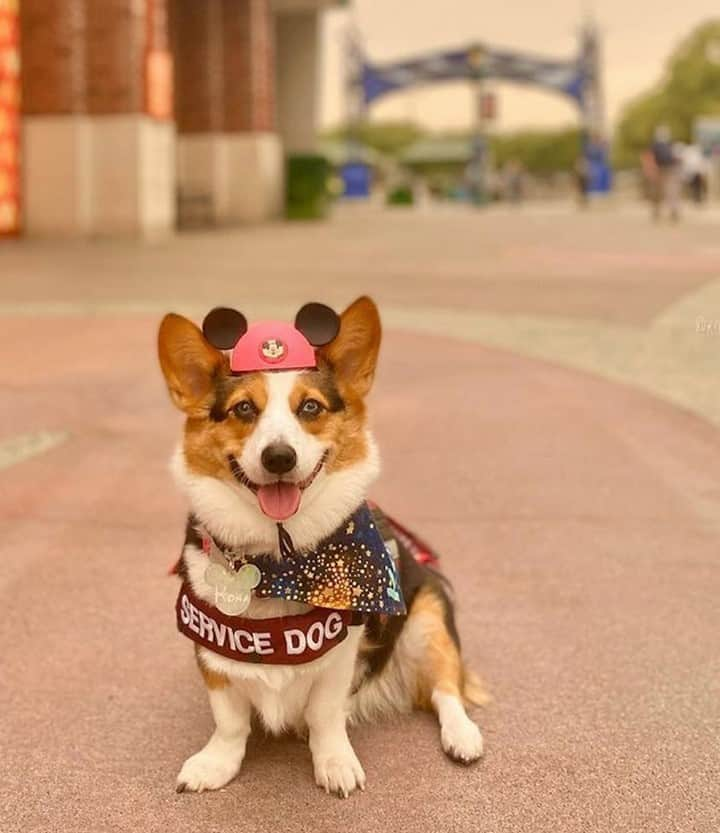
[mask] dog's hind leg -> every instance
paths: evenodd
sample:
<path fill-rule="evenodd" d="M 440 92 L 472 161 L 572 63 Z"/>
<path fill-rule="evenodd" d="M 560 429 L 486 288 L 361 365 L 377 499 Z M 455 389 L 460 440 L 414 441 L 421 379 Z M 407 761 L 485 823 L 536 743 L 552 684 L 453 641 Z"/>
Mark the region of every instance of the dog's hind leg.
<path fill-rule="evenodd" d="M 199 792 L 218 789 L 224 786 L 238 774 L 243 761 L 251 724 L 251 705 L 249 699 L 235 688 L 226 676 L 208 669 L 199 661 L 200 668 L 204 678 L 216 727 L 213 734 L 203 749 L 186 760 L 178 776 L 176 788 L 178 792 Z"/>
<path fill-rule="evenodd" d="M 440 684 L 433 689 L 431 700 L 433 707 L 438 714 L 441 730 L 441 740 L 444 751 L 452 759 L 461 763 L 470 764 L 480 758 L 483 753 L 483 741 L 481 733 L 478 727 L 467 715 L 461 698 L 455 691 L 446 691 L 444 685 Z"/>
<path fill-rule="evenodd" d="M 444 750 L 451 759 L 469 765 L 483 755 L 483 740 L 479 728 L 466 714 L 463 697 L 467 696 L 465 674 L 458 644 L 452 633 L 450 601 L 435 587 L 428 586 L 421 589 L 412 604 L 410 619 L 422 620 L 425 637 L 425 648 L 419 667 L 417 706 L 431 708 L 437 713 L 441 731 L 441 742 Z"/>

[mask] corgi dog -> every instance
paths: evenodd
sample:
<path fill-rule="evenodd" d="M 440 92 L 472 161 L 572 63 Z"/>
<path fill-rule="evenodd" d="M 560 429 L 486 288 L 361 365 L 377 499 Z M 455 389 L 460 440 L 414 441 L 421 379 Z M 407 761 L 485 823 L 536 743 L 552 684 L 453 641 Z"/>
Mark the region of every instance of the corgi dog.
<path fill-rule="evenodd" d="M 434 570 L 416 561 L 401 535 L 395 538 L 389 557 L 384 547 L 370 583 L 364 578 L 371 548 L 367 543 L 383 521 L 363 512 L 368 491 L 380 470 L 378 449 L 368 426 L 366 400 L 373 381 L 381 340 L 381 324 L 375 302 L 362 296 L 337 317 L 323 305 L 308 305 L 298 316 L 295 326 L 262 324 L 254 335 L 240 313 L 222 309 L 203 330 L 182 316 L 168 313 L 158 331 L 159 362 L 173 403 L 185 414 L 184 430 L 172 463 L 174 477 L 190 504 L 190 521 L 178 570 L 185 588 L 178 602 L 178 627 L 195 641 L 196 660 L 207 691 L 216 729 L 205 746 L 186 760 L 177 777 L 177 792 L 222 789 L 241 769 L 253 716 L 271 733 L 294 731 L 308 738 L 317 785 L 343 798 L 365 787 L 366 775 L 348 736 L 348 723 L 416 709 L 434 710 L 439 720 L 442 749 L 453 760 L 469 764 L 483 756 L 483 736 L 465 711 L 465 702 L 482 703 L 482 688 L 463 663 L 448 582 Z M 354 547 L 349 574 L 337 580 L 341 590 L 320 593 L 313 582 L 319 542 L 336 541 L 339 533 L 351 544 L 327 544 L 324 554 Z M 348 611 L 355 594 L 388 606 L 358 615 Z M 356 516 L 365 527 L 361 544 L 354 541 Z M 286 567 L 290 563 L 303 566 L 290 580 Z M 264 569 L 272 573 L 264 593 L 260 578 Z M 328 573 L 337 574 L 339 561 L 326 560 Z"/>

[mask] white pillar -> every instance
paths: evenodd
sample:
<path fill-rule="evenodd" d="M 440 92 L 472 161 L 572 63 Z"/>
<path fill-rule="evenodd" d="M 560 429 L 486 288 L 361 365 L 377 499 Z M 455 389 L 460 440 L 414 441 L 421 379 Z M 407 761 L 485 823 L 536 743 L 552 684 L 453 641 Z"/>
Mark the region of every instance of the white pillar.
<path fill-rule="evenodd" d="M 319 107 L 319 12 L 315 10 L 280 13 L 276 14 L 276 54 L 277 110 L 278 127 L 286 152 L 291 153 L 312 152 L 316 149 Z"/>

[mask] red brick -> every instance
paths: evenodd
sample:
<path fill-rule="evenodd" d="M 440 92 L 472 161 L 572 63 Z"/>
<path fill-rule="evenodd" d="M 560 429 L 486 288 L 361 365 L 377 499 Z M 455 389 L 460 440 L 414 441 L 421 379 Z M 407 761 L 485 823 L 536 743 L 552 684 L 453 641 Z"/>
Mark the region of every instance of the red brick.
<path fill-rule="evenodd" d="M 269 0 L 223 0 L 224 79 L 224 130 L 229 132 L 273 130 L 275 121 L 274 82 L 274 32 L 272 14 Z"/>
<path fill-rule="evenodd" d="M 146 0 L 145 4 L 132 0 L 24 0 L 21 4 L 23 109 L 26 114 L 59 114 L 86 113 L 94 115 L 137 113 L 144 111 L 146 60 L 148 49 L 162 50 L 172 46 L 175 68 L 175 106 L 178 129 L 183 133 L 218 131 L 233 132 L 274 130 L 274 31 L 270 0 L 169 0 Z M 148 16 L 148 2 L 153 4 L 153 16 Z"/>
<path fill-rule="evenodd" d="M 147 21 L 145 3 L 140 6 L 132 0 L 86 0 L 87 27 L 86 58 L 87 97 L 86 109 L 89 114 L 103 115 L 142 112 L 144 95 L 144 65 L 147 41 Z"/>
<path fill-rule="evenodd" d="M 22 76 L 22 110 L 26 115 L 48 114 L 66 114 L 83 112 L 85 108 L 85 0 L 22 0 L 20 5 Z"/>
<path fill-rule="evenodd" d="M 173 0 L 170 6 L 171 38 L 175 61 L 175 109 L 177 126 L 180 133 L 191 133 L 219 131 L 222 127 L 223 117 L 222 8 L 222 0 Z"/>

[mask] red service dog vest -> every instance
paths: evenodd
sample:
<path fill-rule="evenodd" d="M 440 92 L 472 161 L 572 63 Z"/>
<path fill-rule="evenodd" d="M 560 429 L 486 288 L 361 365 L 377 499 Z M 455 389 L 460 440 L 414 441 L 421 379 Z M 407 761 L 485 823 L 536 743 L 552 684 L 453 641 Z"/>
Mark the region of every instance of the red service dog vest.
<path fill-rule="evenodd" d="M 283 665 L 303 664 L 318 659 L 345 640 L 348 632 L 348 625 L 360 623 L 360 618 L 351 611 L 342 611 L 316 607 L 307 613 L 293 616 L 262 619 L 250 619 L 227 615 L 196 596 L 187 583 L 183 583 L 176 604 L 177 629 L 197 644 L 215 653 L 236 661 Z"/>

